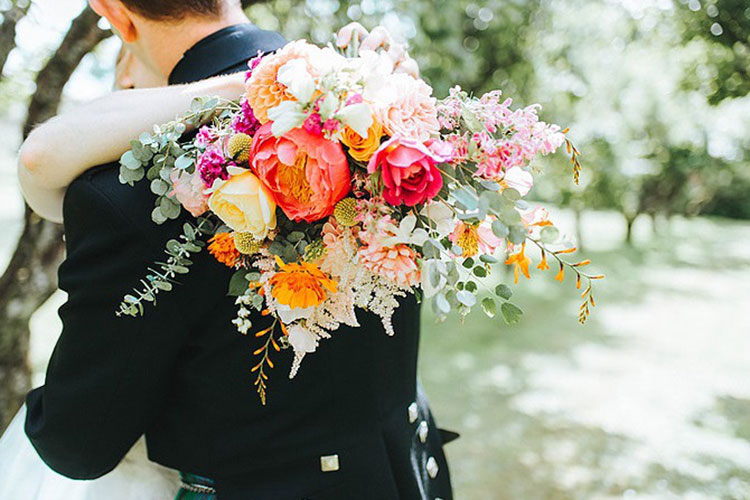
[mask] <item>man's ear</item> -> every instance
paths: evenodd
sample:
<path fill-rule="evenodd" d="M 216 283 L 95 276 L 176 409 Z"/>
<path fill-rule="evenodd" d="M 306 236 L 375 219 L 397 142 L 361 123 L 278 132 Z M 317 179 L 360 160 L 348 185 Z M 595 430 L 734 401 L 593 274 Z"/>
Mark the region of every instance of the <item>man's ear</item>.
<path fill-rule="evenodd" d="M 88 0 L 91 7 L 97 14 L 107 19 L 112 27 L 120 36 L 124 43 L 133 43 L 137 40 L 138 35 L 132 12 L 125 7 L 120 0 Z"/>

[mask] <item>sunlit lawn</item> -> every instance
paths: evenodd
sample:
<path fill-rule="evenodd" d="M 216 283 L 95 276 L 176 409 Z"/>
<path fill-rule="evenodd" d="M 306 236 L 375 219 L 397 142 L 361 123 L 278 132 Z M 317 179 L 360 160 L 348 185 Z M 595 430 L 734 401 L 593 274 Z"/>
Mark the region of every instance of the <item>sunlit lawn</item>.
<path fill-rule="evenodd" d="M 528 315 L 514 328 L 475 312 L 462 324 L 456 319 L 437 325 L 425 307 L 421 366 L 422 378 L 440 426 L 459 431 L 463 437 L 447 446 L 458 500 L 667 499 L 750 499 L 750 249 L 750 224 L 708 219 L 676 220 L 655 239 L 647 219 L 637 225 L 635 248 L 621 247 L 622 223 L 617 214 L 601 213 L 586 215 L 586 256 L 595 260 L 592 269 L 608 275 L 596 292 L 598 307 L 586 327 L 577 324 L 578 295 L 570 277 L 561 285 L 552 279 L 554 271 L 538 272 L 515 288 L 514 300 Z M 63 297 L 58 295 L 32 320 L 33 366 L 43 371 L 59 326 L 55 311 Z M 18 225 L 6 218 L 3 247 L 11 246 Z M 568 214 L 562 214 L 563 228 L 570 228 Z"/>
<path fill-rule="evenodd" d="M 676 220 L 654 240 L 647 219 L 636 234 L 636 249 L 619 247 L 621 224 L 615 215 L 599 214 L 587 218 L 589 249 L 584 252 L 607 277 L 597 293 L 598 308 L 585 328 L 576 324 L 577 296 L 572 279 L 560 286 L 547 271 L 518 286 L 514 299 L 528 314 L 521 324 L 511 328 L 476 311 L 463 324 L 454 319 L 437 326 L 427 310 L 424 317 L 421 373 L 440 425 L 463 433 L 461 439 L 447 446 L 458 499 L 583 499 L 608 498 L 750 499 L 750 259 L 750 225 L 717 220 Z"/>

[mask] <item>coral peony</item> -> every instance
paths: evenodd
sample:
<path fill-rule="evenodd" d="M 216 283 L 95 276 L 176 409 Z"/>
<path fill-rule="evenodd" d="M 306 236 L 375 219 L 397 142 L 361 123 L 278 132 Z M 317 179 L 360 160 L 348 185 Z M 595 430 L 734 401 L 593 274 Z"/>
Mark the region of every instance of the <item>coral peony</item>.
<path fill-rule="evenodd" d="M 340 144 L 312 134 L 301 128 L 294 129 L 277 138 L 272 134 L 271 125 L 269 122 L 259 130 L 254 139 L 251 155 L 253 170 L 272 193 L 278 205 L 291 220 L 299 221 L 314 222 L 332 214 L 336 203 L 347 195 L 350 190 L 351 177 L 348 162 Z"/>
<path fill-rule="evenodd" d="M 368 172 L 373 173 L 380 170 L 382 175 L 383 186 L 383 198 L 390 204 L 396 206 L 403 204 L 409 206 L 414 206 L 425 202 L 434 198 L 443 186 L 443 178 L 435 164 L 448 161 L 452 158 L 444 148 L 445 144 L 441 143 L 438 149 L 438 142 L 429 147 L 417 141 L 394 137 L 383 144 L 371 159 L 368 166 Z"/>

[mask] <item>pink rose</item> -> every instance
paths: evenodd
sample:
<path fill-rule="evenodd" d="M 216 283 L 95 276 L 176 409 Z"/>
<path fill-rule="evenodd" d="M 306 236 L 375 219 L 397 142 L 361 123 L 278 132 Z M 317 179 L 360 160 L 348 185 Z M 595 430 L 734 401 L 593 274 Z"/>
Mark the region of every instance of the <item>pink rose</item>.
<path fill-rule="evenodd" d="M 449 144 L 435 141 L 428 145 L 412 140 L 395 137 L 382 144 L 371 159 L 368 166 L 368 173 L 374 173 L 380 169 L 384 188 L 382 196 L 390 204 L 396 206 L 403 204 L 409 206 L 414 206 L 425 202 L 435 197 L 443 185 L 442 175 L 435 164 L 450 161 L 452 149 Z"/>
<path fill-rule="evenodd" d="M 198 173 L 189 174 L 185 171 L 173 170 L 170 176 L 173 186 L 172 194 L 194 217 L 198 217 L 203 214 L 208 210 L 208 195 L 204 194 L 205 187 L 203 181 Z"/>

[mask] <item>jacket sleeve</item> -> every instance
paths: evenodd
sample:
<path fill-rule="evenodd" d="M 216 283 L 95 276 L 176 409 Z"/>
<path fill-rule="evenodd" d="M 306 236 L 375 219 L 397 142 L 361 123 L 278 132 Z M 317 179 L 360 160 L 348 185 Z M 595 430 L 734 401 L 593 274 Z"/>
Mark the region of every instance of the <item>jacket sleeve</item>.
<path fill-rule="evenodd" d="M 63 329 L 48 366 L 45 385 L 34 390 L 27 397 L 26 432 L 42 459 L 56 472 L 74 479 L 94 479 L 111 471 L 121 460 L 159 412 L 169 388 L 171 374 L 188 329 L 186 311 L 180 311 L 180 296 L 187 286 L 176 285 L 172 292 L 159 294 L 157 307 L 147 305 L 144 317 L 117 317 L 115 313 L 124 294 L 136 287 L 154 261 L 164 259 L 163 250 L 145 238 L 143 228 L 150 220 L 135 224 L 91 181 L 78 179 L 67 192 L 65 212 L 67 258 L 59 270 L 60 288 L 68 293 L 68 301 L 59 309 Z"/>

